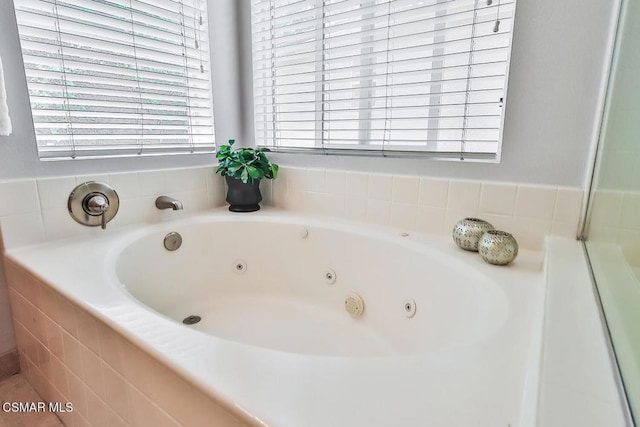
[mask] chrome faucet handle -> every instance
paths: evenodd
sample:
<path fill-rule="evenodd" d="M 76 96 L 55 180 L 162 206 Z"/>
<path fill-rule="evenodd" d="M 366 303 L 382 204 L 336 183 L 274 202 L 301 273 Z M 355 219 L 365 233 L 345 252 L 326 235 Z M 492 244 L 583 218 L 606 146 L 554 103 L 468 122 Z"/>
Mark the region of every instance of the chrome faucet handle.
<path fill-rule="evenodd" d="M 83 203 L 83 207 L 86 213 L 90 215 L 96 216 L 100 216 L 101 218 L 100 224 L 102 229 L 106 229 L 106 219 L 105 212 L 107 212 L 109 208 L 109 203 L 107 197 L 100 193 L 91 193 L 85 197 L 85 202 Z"/>
<path fill-rule="evenodd" d="M 89 226 L 99 226 L 105 230 L 107 223 L 117 214 L 119 207 L 119 198 L 114 189 L 107 184 L 98 182 L 89 181 L 79 185 L 73 190 L 68 199 L 68 209 L 70 214 L 76 222 Z"/>

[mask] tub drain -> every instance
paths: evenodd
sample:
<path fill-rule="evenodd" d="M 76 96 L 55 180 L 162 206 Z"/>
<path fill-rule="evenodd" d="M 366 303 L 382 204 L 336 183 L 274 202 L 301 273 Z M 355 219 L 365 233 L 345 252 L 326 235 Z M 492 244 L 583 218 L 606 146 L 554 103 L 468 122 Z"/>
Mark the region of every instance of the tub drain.
<path fill-rule="evenodd" d="M 183 319 L 182 323 L 188 325 L 196 324 L 197 323 L 201 321 L 201 317 L 196 315 L 190 315 Z"/>

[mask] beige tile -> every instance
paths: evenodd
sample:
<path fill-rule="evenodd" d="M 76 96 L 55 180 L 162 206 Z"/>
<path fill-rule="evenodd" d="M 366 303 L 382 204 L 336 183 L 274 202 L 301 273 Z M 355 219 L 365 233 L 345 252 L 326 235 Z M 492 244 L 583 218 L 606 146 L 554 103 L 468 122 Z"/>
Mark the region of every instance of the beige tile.
<path fill-rule="evenodd" d="M 575 223 L 571 223 L 553 222 L 552 227 L 551 234 L 555 236 L 571 238 L 576 238 L 578 231 L 578 225 Z"/>
<path fill-rule="evenodd" d="M 199 191 L 203 194 L 206 189 L 206 176 L 204 168 L 186 168 L 184 169 L 172 169 L 164 171 L 165 179 L 166 192 L 170 193 L 174 192 L 189 191 Z"/>
<path fill-rule="evenodd" d="M 328 194 L 337 196 L 346 195 L 346 171 L 330 170 L 325 170 L 325 192 Z"/>
<path fill-rule="evenodd" d="M 465 216 L 475 215 L 473 214 L 478 211 L 480 198 L 481 186 L 480 182 L 462 181 L 451 180 L 449 184 L 448 200 L 447 209 L 450 211 L 459 211 L 468 212 Z"/>
<path fill-rule="evenodd" d="M 448 200 L 449 184 L 448 180 L 429 178 L 420 178 L 419 197 L 419 205 L 440 208 L 446 208 Z"/>
<path fill-rule="evenodd" d="M 563 223 L 574 223 L 577 225 L 580 219 L 584 195 L 584 191 L 580 189 L 565 188 L 558 189 L 553 220 L 554 222 Z"/>
<path fill-rule="evenodd" d="M 37 183 L 40 205 L 43 210 L 58 208 L 62 207 L 66 209 L 68 197 L 76 186 L 75 179 L 72 175 L 66 177 L 44 178 L 38 178 Z"/>
<path fill-rule="evenodd" d="M 482 186 L 479 209 L 480 213 L 487 213 L 511 216 L 514 213 L 517 187 L 516 185 L 506 184 L 483 183 Z"/>
<path fill-rule="evenodd" d="M 103 362 L 102 365 L 102 372 L 104 381 L 105 397 L 105 401 L 110 408 L 124 420 L 128 423 L 131 419 L 131 409 L 129 393 L 129 388 L 125 379 L 110 366 Z"/>
<path fill-rule="evenodd" d="M 69 387 L 66 373 L 66 369 L 64 363 L 56 357 L 54 355 L 51 359 L 52 375 L 52 382 L 53 386 L 63 394 L 65 398 L 69 398 Z"/>
<path fill-rule="evenodd" d="M 129 427 L 129 426 L 120 416 L 110 409 L 108 409 L 107 414 L 107 423 L 109 427 Z"/>
<path fill-rule="evenodd" d="M 307 181 L 306 183 L 307 175 L 305 169 L 299 168 L 288 168 L 286 176 L 288 185 L 289 192 L 303 192 L 308 190 Z"/>
<path fill-rule="evenodd" d="M 395 202 L 391 204 L 391 225 L 405 230 L 412 230 L 416 228 L 418 216 L 418 208 L 416 204 L 400 203 Z"/>
<path fill-rule="evenodd" d="M 354 200 L 367 199 L 368 195 L 369 175 L 365 173 L 355 172 L 347 172 L 346 177 L 346 192 L 347 200 Z"/>
<path fill-rule="evenodd" d="M 81 356 L 82 360 L 83 376 L 84 381 L 90 389 L 92 389 L 100 398 L 105 399 L 106 397 L 104 385 L 104 379 L 102 369 L 102 362 L 100 358 L 89 349 L 83 346 Z"/>
<path fill-rule="evenodd" d="M 335 195 L 332 193 L 330 194 L 324 194 L 322 197 L 322 212 L 328 215 L 338 217 L 345 217 L 345 209 L 346 203 L 344 195 Z"/>
<path fill-rule="evenodd" d="M 52 321 L 57 322 L 59 318 L 58 300 L 55 292 L 54 292 L 49 285 L 43 284 L 40 290 L 40 295 L 42 306 L 42 310 Z"/>
<path fill-rule="evenodd" d="M 551 233 L 551 228 L 552 224 L 550 220 L 527 219 L 515 218 L 511 233 L 516 239 L 520 247 L 535 250 L 542 250 L 543 248 L 545 237 Z"/>
<path fill-rule="evenodd" d="M 64 352 L 64 362 L 67 367 L 76 375 L 81 378 L 83 374 L 82 371 L 82 353 L 81 344 L 74 338 L 69 334 L 63 331 L 62 335 Z"/>
<path fill-rule="evenodd" d="M 360 221 L 366 221 L 367 213 L 367 198 L 352 198 L 346 197 L 345 204 L 346 218 L 353 220 Z"/>
<path fill-rule="evenodd" d="M 108 408 L 104 401 L 99 396 L 89 389 L 85 389 L 87 404 L 87 413 L 84 414 L 87 420 L 94 427 L 108 427 Z M 148 424 L 151 426 L 156 424 Z"/>
<path fill-rule="evenodd" d="M 73 403 L 74 411 L 78 411 L 83 414 L 87 414 L 88 413 L 86 396 L 85 391 L 86 386 L 84 384 L 81 379 L 68 369 L 67 372 L 67 379 L 69 387 L 69 400 Z"/>
<path fill-rule="evenodd" d="M 62 360 L 64 359 L 64 351 L 62 335 L 62 331 L 58 324 L 47 318 L 45 320 L 45 331 L 47 346 L 50 352 L 55 356 Z"/>
<path fill-rule="evenodd" d="M 26 245 L 42 242 L 45 238 L 45 231 L 44 226 L 40 212 L 0 217 L 0 226 L 3 231 L 2 235 L 5 249 L 10 249 Z"/>
<path fill-rule="evenodd" d="M 96 321 L 93 316 L 92 316 L 84 310 L 78 309 L 75 314 L 76 327 L 78 332 L 78 338 L 81 343 L 95 353 L 99 353 L 99 346 Z"/>
<path fill-rule="evenodd" d="M 36 180 L 34 179 L 21 180 L 7 181 L 0 183 L 0 199 L 2 202 L 0 205 L 0 217 L 30 213 L 39 211 L 40 209 Z"/>
<path fill-rule="evenodd" d="M 42 213 L 45 235 L 47 240 L 55 240 L 73 236 L 82 235 L 87 233 L 86 228 L 79 224 L 70 216 L 66 207 L 55 206 L 55 207 L 45 209 Z"/>
<path fill-rule="evenodd" d="M 123 368 L 126 364 L 122 349 L 122 343 L 124 339 L 109 327 L 101 322 L 97 323 L 98 336 L 100 351 L 100 355 L 103 360 L 118 372 L 123 372 Z"/>
<path fill-rule="evenodd" d="M 391 202 L 387 201 L 373 199 L 369 199 L 367 205 L 367 222 L 368 222 L 380 225 L 389 225 L 391 218 Z"/>
<path fill-rule="evenodd" d="M 505 215 L 485 213 L 480 213 L 479 216 L 483 220 L 487 221 L 493 225 L 495 229 L 504 231 L 509 232 L 513 227 L 514 218 L 509 215 Z"/>
<path fill-rule="evenodd" d="M 47 348 L 41 343 L 36 344 L 38 359 L 38 367 L 48 381 L 52 379 L 51 355 Z"/>
<path fill-rule="evenodd" d="M 28 337 L 28 333 L 24 327 L 19 323 L 14 322 L 14 330 L 16 341 L 17 348 L 20 353 L 20 351 L 24 352 L 27 345 Z M 21 360 L 18 361 L 21 363 Z"/>
<path fill-rule="evenodd" d="M 166 188 L 165 173 L 161 171 L 147 171 L 143 172 L 138 172 L 138 179 L 139 191 L 141 196 L 157 196 L 163 194 L 167 191 Z"/>
<path fill-rule="evenodd" d="M 124 173 L 110 174 L 109 177 L 110 184 L 119 196 L 120 200 L 134 199 L 141 196 L 138 173 L 134 172 Z"/>
<path fill-rule="evenodd" d="M 157 426 L 161 424 L 163 418 L 168 418 L 168 415 L 160 410 L 160 408 L 152 402 L 142 393 L 133 387 L 129 386 L 129 394 L 131 398 L 131 406 L 132 410 L 131 419 L 131 425 L 136 426 L 143 426 L 147 425 L 152 426 Z"/>
<path fill-rule="evenodd" d="M 514 216 L 518 218 L 529 218 L 537 220 L 552 220 L 554 213 L 557 191 L 555 188 L 547 187 L 519 186 L 517 193 L 516 207 Z"/>
<path fill-rule="evenodd" d="M 214 401 L 192 386 L 189 386 L 188 399 L 175 417 L 182 423 L 191 427 L 208 427 L 212 425 L 230 427 L 239 427 L 247 425 L 232 415 L 218 403 Z"/>
<path fill-rule="evenodd" d="M 394 176 L 393 179 L 392 196 L 392 200 L 394 203 L 417 204 L 419 193 L 420 181 L 418 177 L 410 176 Z"/>
<path fill-rule="evenodd" d="M 305 191 L 320 193 L 325 192 L 325 171 L 322 169 L 306 169 L 305 179 L 304 183 Z"/>
<path fill-rule="evenodd" d="M 445 230 L 446 209 L 438 207 L 424 206 L 419 206 L 416 221 L 416 226 L 417 230 L 429 233 L 438 234 L 442 234 L 451 230 Z"/>
<path fill-rule="evenodd" d="M 391 201 L 392 195 L 393 179 L 393 175 L 373 174 L 369 174 L 368 179 L 368 199 L 372 200 L 381 201 Z"/>
<path fill-rule="evenodd" d="M 78 337 L 75 315 L 77 309 L 74 304 L 62 296 L 58 295 L 57 299 L 58 301 L 59 313 L 59 317 L 58 322 L 63 329 L 74 337 Z"/>
<path fill-rule="evenodd" d="M 76 186 L 86 182 L 93 181 L 109 184 L 109 176 L 105 174 L 99 174 L 97 175 L 80 175 L 75 177 L 76 182 Z"/>
<path fill-rule="evenodd" d="M 272 202 L 271 200 L 272 206 L 283 207 L 284 203 L 284 199 L 286 198 L 287 188 L 287 181 L 286 176 L 280 176 L 272 182 Z"/>

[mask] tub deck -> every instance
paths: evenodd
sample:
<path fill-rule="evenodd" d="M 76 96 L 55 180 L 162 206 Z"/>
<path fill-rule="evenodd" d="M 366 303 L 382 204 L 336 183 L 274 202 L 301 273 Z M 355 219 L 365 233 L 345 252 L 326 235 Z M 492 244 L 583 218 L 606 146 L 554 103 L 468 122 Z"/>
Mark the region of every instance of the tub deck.
<path fill-rule="evenodd" d="M 414 233 L 407 237 L 399 237 L 397 229 L 375 229 L 380 232 L 428 245 L 445 254 L 461 259 L 480 272 L 491 277 L 507 297 L 509 314 L 503 328 L 483 341 L 421 354 L 384 357 L 351 357 L 304 354 L 280 351 L 231 341 L 190 329 L 150 310 L 114 284 L 113 266 L 108 262 L 121 247 L 151 229 L 159 233 L 172 231 L 183 222 L 206 221 L 213 217 L 233 220 L 233 215 L 221 210 L 213 213 L 145 227 L 145 230 L 130 229 L 95 235 L 95 239 L 70 239 L 10 250 L 7 256 L 45 281 L 62 294 L 86 308 L 92 314 L 223 404 L 250 424 L 279 427 L 370 426 L 524 426 L 534 426 L 545 289 L 544 253 L 521 249 L 518 259 L 507 268 L 488 265 L 476 254 L 459 250 L 448 236 L 437 236 Z M 249 214 L 251 218 L 327 224 L 327 219 L 314 218 L 270 210 Z M 368 229 L 361 224 L 347 224 L 351 227 Z"/>

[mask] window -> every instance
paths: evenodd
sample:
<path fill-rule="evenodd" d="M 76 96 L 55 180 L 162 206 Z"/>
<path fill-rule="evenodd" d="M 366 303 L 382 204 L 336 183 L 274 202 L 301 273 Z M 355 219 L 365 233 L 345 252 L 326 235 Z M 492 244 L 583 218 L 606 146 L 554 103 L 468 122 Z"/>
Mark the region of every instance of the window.
<path fill-rule="evenodd" d="M 499 159 L 512 28 L 515 5 L 513 0 L 252 0 L 252 19 L 255 105 L 257 143 L 280 151 L 295 150 L 412 155 L 419 153 L 456 158 Z"/>
<path fill-rule="evenodd" d="M 14 0 L 39 154 L 41 158 L 87 157 L 213 151 L 214 146 L 209 59 L 209 43 L 204 0 Z"/>

